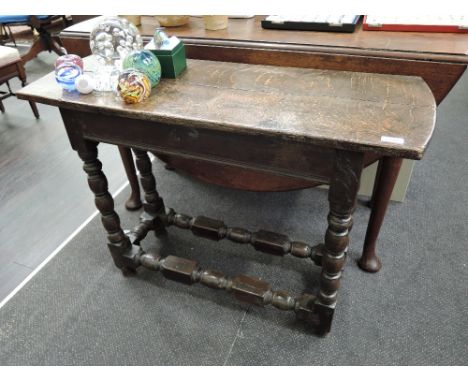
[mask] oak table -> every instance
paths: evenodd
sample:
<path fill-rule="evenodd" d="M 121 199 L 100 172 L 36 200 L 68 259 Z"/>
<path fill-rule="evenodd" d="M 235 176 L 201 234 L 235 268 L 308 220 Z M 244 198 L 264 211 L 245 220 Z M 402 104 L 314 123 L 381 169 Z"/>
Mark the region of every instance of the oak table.
<path fill-rule="evenodd" d="M 361 173 L 366 152 L 392 158 L 421 159 L 431 138 L 435 123 L 436 105 L 430 89 L 421 78 L 414 77 L 306 69 L 195 60 L 188 60 L 188 70 L 177 80 L 163 79 L 154 95 L 141 104 L 125 105 L 112 94 L 84 95 L 64 91 L 56 84 L 52 73 L 21 90 L 17 97 L 59 107 L 72 147 L 84 162 L 84 168 L 107 234 L 109 249 L 116 265 L 126 274 L 133 273 L 139 265 L 161 272 L 165 277 L 188 284 L 198 282 L 212 288 L 224 289 L 242 301 L 259 305 L 270 304 L 281 310 L 292 310 L 321 334 L 330 332 L 342 270 L 344 266 Z M 157 190 L 147 151 L 211 163 L 228 164 L 235 167 L 329 184 L 329 214 L 324 243 L 313 247 L 303 242 L 290 240 L 288 236 L 263 230 L 252 232 L 242 228 L 227 226 L 224 222 L 203 216 L 191 217 L 167 208 Z M 289 254 L 321 266 L 320 287 L 316 295 L 306 294 L 297 297 L 285 291 L 273 291 L 266 281 L 242 274 L 231 278 L 217 271 L 200 268 L 195 261 L 142 250 L 141 243 L 149 231 L 160 232 L 169 226 L 190 229 L 195 235 L 214 240 L 226 239 L 243 244 L 250 244 L 257 250 L 279 256 Z M 97 145 L 102 142 L 133 148 L 145 196 L 144 211 L 138 224 L 127 235 L 121 227 L 98 156 Z M 84 63 L 92 68 L 94 61 L 90 58 Z"/>
<path fill-rule="evenodd" d="M 261 29 L 261 21 L 265 16 L 256 16 L 251 19 L 230 19 L 227 30 L 205 31 L 202 17 L 192 17 L 186 26 L 167 28 L 167 33 L 180 37 L 185 44 L 188 57 L 197 59 L 320 69 L 416 76 L 423 78 L 433 93 L 437 104 L 441 102 L 465 71 L 468 63 L 468 39 L 465 34 L 446 33 L 386 32 L 364 31 L 360 23 L 354 33 L 339 33 Z M 314 187 L 321 182 L 264 173 L 250 169 L 184 159 L 167 154 L 157 155 L 171 166 L 204 181 L 224 186 L 255 191 L 278 191 Z M 368 151 L 364 158 L 366 167 L 378 160 L 378 166 L 372 200 L 372 209 L 368 225 L 364 250 L 367 255 L 360 260 L 359 266 L 366 271 L 375 272 L 381 268 L 381 261 L 375 254 L 376 242 L 391 195 L 402 165 L 402 159 L 382 156 Z M 63 44 L 69 52 L 85 56 L 89 55 L 89 35 L 97 19 L 93 19 L 72 26 L 61 32 L 60 36 Z M 139 191 L 130 150 L 119 148 L 132 186 L 132 194 L 128 202 L 131 207 L 139 204 Z M 155 25 L 144 24 L 138 27 L 144 40 L 148 42 L 153 34 Z M 412 165 L 406 163 L 406 169 Z M 402 183 L 408 183 L 408 177 Z"/>

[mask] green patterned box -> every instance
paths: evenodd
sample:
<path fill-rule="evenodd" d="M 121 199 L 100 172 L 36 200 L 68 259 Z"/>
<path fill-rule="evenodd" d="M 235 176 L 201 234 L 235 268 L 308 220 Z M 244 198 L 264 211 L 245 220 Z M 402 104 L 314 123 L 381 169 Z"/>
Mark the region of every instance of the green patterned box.
<path fill-rule="evenodd" d="M 158 50 L 154 49 L 153 40 L 144 47 L 148 49 L 156 55 L 160 62 L 162 71 L 162 78 L 175 78 L 181 74 L 186 68 L 186 57 L 184 44 L 180 41 L 176 46 L 169 50 L 162 49 Z"/>

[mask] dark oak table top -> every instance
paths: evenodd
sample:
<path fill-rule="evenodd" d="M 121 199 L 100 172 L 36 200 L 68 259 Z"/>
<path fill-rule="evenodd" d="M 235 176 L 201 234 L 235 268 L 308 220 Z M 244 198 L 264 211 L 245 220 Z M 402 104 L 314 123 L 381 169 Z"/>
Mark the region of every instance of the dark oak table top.
<path fill-rule="evenodd" d="M 421 78 L 378 74 L 279 67 L 210 61 L 188 60 L 188 69 L 177 80 L 163 79 L 147 101 L 134 105 L 127 105 L 110 93 L 94 93 L 87 95 L 64 91 L 56 83 L 52 72 L 17 92 L 18 98 L 31 100 L 67 109 L 93 112 L 203 129 L 212 129 L 225 132 L 232 131 L 255 135 L 274 136 L 287 140 L 308 142 L 325 146 L 361 151 L 370 151 L 391 156 L 421 159 L 434 130 L 436 105 L 430 90 Z M 84 61 L 87 69 L 92 69 L 94 61 L 91 56 Z M 391 141 L 395 138 L 402 141 L 397 143 Z"/>

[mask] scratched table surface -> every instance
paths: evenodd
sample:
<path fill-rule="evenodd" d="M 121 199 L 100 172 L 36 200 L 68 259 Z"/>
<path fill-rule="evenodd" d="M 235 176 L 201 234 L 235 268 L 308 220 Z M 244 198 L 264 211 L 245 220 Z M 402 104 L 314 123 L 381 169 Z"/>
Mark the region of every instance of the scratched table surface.
<path fill-rule="evenodd" d="M 371 151 L 385 155 L 418 159 L 422 157 L 432 135 L 435 123 L 435 101 L 429 88 L 421 78 L 404 76 L 309 69 L 196 60 L 188 60 L 188 69 L 177 79 L 162 79 L 149 99 L 139 104 L 126 105 L 112 93 L 93 93 L 86 95 L 62 90 L 55 81 L 53 72 L 20 90 L 17 97 L 63 108 L 153 121 L 158 123 L 181 125 L 191 128 L 213 129 L 226 132 L 233 131 L 255 135 L 278 136 L 285 140 L 304 141 L 325 146 L 358 151 Z M 94 57 L 86 57 L 84 69 L 93 71 L 96 64 Z"/>

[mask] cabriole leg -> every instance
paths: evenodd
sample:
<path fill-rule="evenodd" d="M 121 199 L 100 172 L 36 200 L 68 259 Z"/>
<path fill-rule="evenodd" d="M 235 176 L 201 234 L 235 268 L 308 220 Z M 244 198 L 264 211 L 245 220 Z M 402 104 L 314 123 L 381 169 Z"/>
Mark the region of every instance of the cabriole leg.
<path fill-rule="evenodd" d="M 376 272 L 380 270 L 382 265 L 380 260 L 376 253 L 376 243 L 384 218 L 389 201 L 402 164 L 402 158 L 395 158 L 385 157 L 380 160 L 378 176 L 375 180 L 376 184 L 374 192 L 372 209 L 366 233 L 363 251 L 362 255 L 358 262 L 359 267 L 365 271 L 370 272 Z"/>
<path fill-rule="evenodd" d="M 140 189 L 134 163 L 133 157 L 130 149 L 122 146 L 118 146 L 119 151 L 130 186 L 131 190 L 131 194 L 125 205 L 128 210 L 136 210 L 142 207 Z"/>

